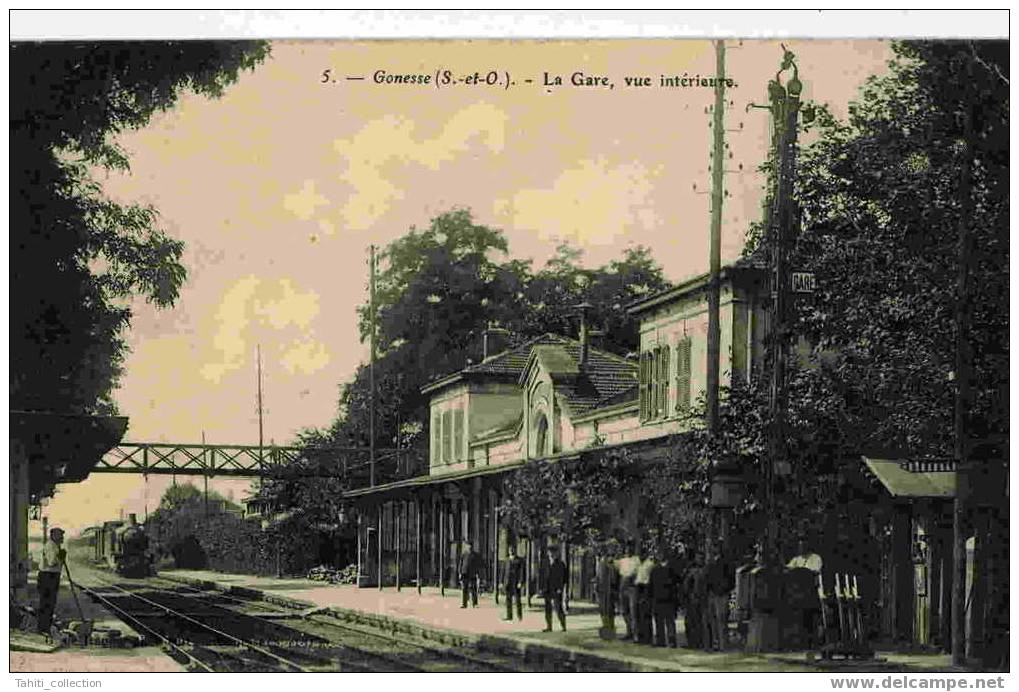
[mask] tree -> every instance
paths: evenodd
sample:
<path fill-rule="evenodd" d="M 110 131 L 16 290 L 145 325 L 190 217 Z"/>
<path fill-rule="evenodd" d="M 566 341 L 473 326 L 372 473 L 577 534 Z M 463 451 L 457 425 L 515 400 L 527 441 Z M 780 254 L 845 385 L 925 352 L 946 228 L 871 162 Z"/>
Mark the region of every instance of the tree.
<path fill-rule="evenodd" d="M 105 198 L 89 172 L 95 167 L 126 170 L 130 162 L 113 139 L 121 131 L 143 127 L 154 113 L 171 108 L 184 88 L 214 98 L 245 69 L 252 69 L 269 51 L 263 42 L 16 43 L 11 46 L 11 268 L 11 282 L 19 297 L 11 303 L 11 408 L 95 413 L 113 411 L 110 395 L 119 375 L 125 347 L 121 336 L 131 320 L 127 300 L 139 295 L 161 307 L 173 304 L 186 272 L 179 260 L 184 245 L 156 228 L 157 210 L 137 205 L 120 206 Z"/>
<path fill-rule="evenodd" d="M 958 444 L 975 463 L 973 488 L 981 521 L 974 560 L 980 565 L 972 604 L 962 598 L 962 562 L 957 562 L 955 606 L 977 614 L 972 626 L 978 650 L 984 614 L 999 621 L 988 627 L 987 665 L 998 666 L 1007 654 L 1007 574 L 994 566 L 1007 559 L 1007 522 L 997 521 L 1006 506 L 1008 339 L 1009 82 L 1007 42 L 896 42 L 888 75 L 870 79 L 845 123 L 820 110 L 818 139 L 801 153 L 795 195 L 803 219 L 792 262 L 817 276 L 818 292 L 797 303 L 794 329 L 811 343 L 803 363 L 791 373 L 790 401 L 807 397 L 812 406 L 802 412 L 809 425 L 789 438 L 803 478 L 815 472 L 816 459 L 840 460 L 838 451 L 918 458 L 957 458 Z M 829 452 L 813 460 L 802 452 L 809 445 L 823 445 Z M 969 367 L 959 373 L 956 336 L 959 344 Z M 959 291 L 959 275 L 969 274 L 967 291 Z M 956 551 L 963 554 L 964 533 L 958 533 Z M 952 419 L 957 399 L 962 426 Z"/>
<path fill-rule="evenodd" d="M 417 449 L 422 462 L 425 451 L 428 398 L 420 394 L 421 387 L 437 377 L 450 374 L 482 358 L 482 333 L 488 324 L 497 324 L 511 331 L 516 344 L 548 332 L 568 335 L 577 333 L 577 304 L 587 301 L 593 305 L 590 323 L 604 332 L 600 347 L 623 354 L 636 348 L 636 327 L 625 306 L 648 292 L 664 289 L 668 284 L 646 247 L 628 248 L 622 258 L 595 270 L 580 267 L 581 251 L 564 244 L 540 272 L 533 273 L 529 262 L 507 258 L 508 245 L 501 231 L 476 224 L 467 209 L 455 209 L 435 217 L 427 229 L 413 229 L 383 249 L 376 287 L 377 358 L 373 369 L 376 388 L 376 446 Z M 367 365 L 363 365 L 341 390 L 337 420 L 327 434 L 337 445 L 368 446 L 371 391 Z M 358 309 L 362 341 L 370 336 L 369 306 L 365 304 Z"/>
<path fill-rule="evenodd" d="M 798 305 L 796 330 L 812 343 L 814 361 L 827 363 L 818 375 L 830 379 L 826 390 L 841 399 L 841 409 L 850 415 L 847 431 L 861 447 L 902 450 L 918 456 L 951 456 L 954 348 L 952 343 L 957 249 L 963 112 L 977 113 L 972 225 L 977 251 L 973 266 L 973 336 L 976 394 L 970 419 L 986 437 L 1007 431 L 1006 408 L 1001 405 L 1002 376 L 1007 373 L 1008 86 L 994 66 L 1007 65 L 1007 46 L 990 43 L 897 43 L 889 76 L 871 79 L 845 124 L 822 113 L 820 138 L 801 155 L 796 195 L 802 211 L 802 231 L 796 247 L 797 263 L 818 276 L 818 292 Z M 977 59 L 991 64 L 969 73 Z"/>

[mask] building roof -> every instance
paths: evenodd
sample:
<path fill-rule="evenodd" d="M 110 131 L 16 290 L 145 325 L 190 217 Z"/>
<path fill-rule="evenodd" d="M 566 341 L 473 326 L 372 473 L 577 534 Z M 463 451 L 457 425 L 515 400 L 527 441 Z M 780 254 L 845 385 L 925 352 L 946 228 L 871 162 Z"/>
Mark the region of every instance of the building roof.
<path fill-rule="evenodd" d="M 696 292 L 708 286 L 709 276 L 707 272 L 689 278 L 675 286 L 641 298 L 627 306 L 627 313 L 635 315 L 676 299 Z M 764 250 L 758 250 L 747 257 L 743 257 L 732 263 L 721 267 L 719 277 L 721 281 L 734 280 L 738 277 L 762 276 L 766 273 L 767 267 Z"/>
<path fill-rule="evenodd" d="M 589 347 L 586 362 L 580 366 L 581 345 L 579 341 L 551 333 L 547 333 L 422 387 L 422 393 L 431 393 L 468 378 L 493 379 L 508 381 L 519 381 L 530 367 L 532 361 L 537 361 L 552 377 L 556 392 L 566 400 L 574 417 L 605 405 L 616 404 L 636 398 L 638 367 L 636 363 L 606 351 Z"/>
<path fill-rule="evenodd" d="M 421 388 L 421 392 L 426 394 L 437 391 L 464 379 L 477 376 L 512 381 L 517 381 L 527 364 L 531 354 L 531 350 L 535 345 L 561 343 L 569 340 L 554 334 L 546 333 L 488 358 L 479 363 L 470 365 L 457 372 L 441 377 L 427 384 Z"/>
<path fill-rule="evenodd" d="M 403 492 L 417 488 L 433 485 L 438 485 L 480 477 L 502 474 L 519 468 L 529 463 L 557 463 L 563 461 L 592 457 L 622 448 L 633 450 L 645 461 L 652 462 L 660 461 L 668 456 L 674 445 L 673 436 L 668 436 L 603 445 L 586 449 L 566 451 L 538 459 L 523 458 L 491 465 L 480 466 L 434 475 L 423 475 L 379 485 L 348 490 L 343 493 L 343 499 L 371 498 L 375 496 Z"/>
<path fill-rule="evenodd" d="M 88 476 L 104 454 L 120 442 L 128 427 L 127 417 L 32 411 L 10 410 L 10 436 L 21 441 L 29 463 L 29 493 L 35 500 L 52 495 L 56 484 L 81 482 Z"/>
<path fill-rule="evenodd" d="M 556 363 L 570 362 L 576 370 L 576 375 L 567 377 L 550 370 L 556 393 L 565 399 L 573 416 L 578 416 L 605 405 L 619 403 L 623 395 L 632 392 L 632 398 L 636 398 L 638 379 L 638 367 L 636 363 L 600 350 L 589 348 L 586 362 L 580 366 L 581 344 L 571 340 L 566 344 L 556 347 Z"/>
<path fill-rule="evenodd" d="M 945 465 L 928 464 L 891 459 L 875 459 L 864 457 L 863 461 L 869 470 L 888 491 L 893 497 L 912 498 L 930 497 L 935 498 L 951 498 L 955 496 L 956 482 L 956 475 L 953 468 Z"/>

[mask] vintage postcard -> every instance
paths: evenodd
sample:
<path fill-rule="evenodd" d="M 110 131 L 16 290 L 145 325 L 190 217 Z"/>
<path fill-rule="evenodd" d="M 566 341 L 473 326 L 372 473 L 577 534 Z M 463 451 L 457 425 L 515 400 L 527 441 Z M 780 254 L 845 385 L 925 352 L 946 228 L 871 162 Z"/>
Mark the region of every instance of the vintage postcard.
<path fill-rule="evenodd" d="M 83 13 L 58 36 L 39 34 L 47 13 L 29 15 L 10 43 L 10 678 L 18 687 L 109 686 L 108 672 L 805 672 L 843 685 L 916 686 L 968 671 L 981 687 L 1002 687 L 1009 667 L 1008 451 L 1009 313 L 1009 45 L 998 14 L 848 13 L 807 15 L 801 30 L 727 12 L 713 25 L 702 14 L 642 13 L 490 13 L 488 32 L 464 12 L 408 14 L 424 28 L 407 32 L 394 13 L 163 13 L 133 18 L 140 35 L 119 31 L 116 13 Z"/>

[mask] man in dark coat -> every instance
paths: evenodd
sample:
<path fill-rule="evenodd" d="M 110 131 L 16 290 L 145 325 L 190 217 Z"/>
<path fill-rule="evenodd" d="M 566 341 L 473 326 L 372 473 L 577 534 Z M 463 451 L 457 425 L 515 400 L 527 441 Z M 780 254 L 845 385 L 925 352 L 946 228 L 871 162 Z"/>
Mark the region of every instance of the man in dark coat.
<path fill-rule="evenodd" d="M 730 596 L 735 586 L 735 571 L 727 557 L 724 553 L 714 558 L 707 566 L 706 575 L 708 598 L 709 647 L 714 650 L 721 651 L 726 649 L 728 642 L 728 621 Z"/>
<path fill-rule="evenodd" d="M 698 649 L 704 647 L 706 642 L 705 632 L 706 626 L 705 617 L 707 594 L 704 571 L 700 556 L 690 552 L 688 560 L 688 566 L 684 580 L 681 595 L 684 606 L 684 625 L 688 648 Z"/>
<path fill-rule="evenodd" d="M 517 555 L 515 546 L 510 545 L 505 570 L 504 583 L 506 598 L 506 620 L 513 620 L 513 604 L 515 598 L 516 605 L 517 619 L 522 621 L 522 605 L 521 596 L 524 577 L 524 561 Z"/>
<path fill-rule="evenodd" d="M 649 556 L 646 549 L 640 546 L 637 553 L 638 565 L 635 581 L 637 600 L 637 628 L 635 633 L 640 644 L 651 644 L 653 637 L 652 627 L 653 619 L 650 585 L 651 573 L 656 563 L 654 559 Z"/>
<path fill-rule="evenodd" d="M 556 549 L 549 547 L 548 552 L 548 568 L 546 576 L 544 592 L 546 627 L 544 631 L 552 631 L 552 611 L 554 605 L 561 627 L 562 631 L 566 631 L 566 618 L 564 608 L 564 593 L 567 583 L 567 574 L 566 565 L 559 556 Z"/>
<path fill-rule="evenodd" d="M 599 637 L 608 640 L 615 640 L 615 617 L 619 585 L 619 572 L 615 560 L 607 556 L 598 557 L 596 566 L 595 589 L 602 622 L 599 632 Z"/>
<path fill-rule="evenodd" d="M 650 581 L 650 587 L 655 636 L 655 646 L 665 647 L 669 646 L 678 647 L 676 630 L 677 594 L 677 580 L 678 576 L 675 567 L 675 560 L 670 559 L 656 564 L 651 570 Z"/>
<path fill-rule="evenodd" d="M 469 542 L 465 542 L 459 565 L 459 575 L 462 591 L 462 603 L 461 608 L 467 608 L 469 595 L 472 607 L 478 607 L 478 580 L 480 569 L 480 556 L 473 549 Z"/>

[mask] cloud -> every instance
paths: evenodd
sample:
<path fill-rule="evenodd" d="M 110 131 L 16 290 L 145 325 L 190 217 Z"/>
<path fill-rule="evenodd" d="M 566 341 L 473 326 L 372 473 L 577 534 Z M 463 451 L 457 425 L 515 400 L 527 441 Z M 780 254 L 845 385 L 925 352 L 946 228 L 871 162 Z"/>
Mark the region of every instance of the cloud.
<path fill-rule="evenodd" d="M 506 113 L 487 103 L 476 103 L 454 114 L 435 138 L 415 138 L 416 124 L 412 120 L 391 115 L 370 122 L 350 139 L 335 140 L 332 147 L 346 160 L 347 166 L 340 179 L 353 187 L 355 191 L 340 211 L 347 227 L 356 230 L 365 230 L 389 210 L 390 202 L 404 198 L 403 190 L 393 182 L 393 166 L 419 165 L 435 171 L 472 147 L 477 142 L 494 154 L 502 153 L 505 143 Z"/>
<path fill-rule="evenodd" d="M 284 195 L 283 202 L 283 207 L 302 220 L 308 220 L 313 217 L 317 208 L 321 206 L 329 206 L 329 200 L 315 191 L 315 181 L 309 179 L 304 181 L 301 189 L 297 192 Z"/>
<path fill-rule="evenodd" d="M 330 354 L 322 343 L 316 340 L 308 338 L 304 338 L 294 341 L 288 345 L 280 358 L 280 362 L 288 373 L 309 375 L 327 366 L 330 361 Z"/>
<path fill-rule="evenodd" d="M 516 228 L 535 230 L 543 240 L 558 239 L 572 240 L 581 244 L 602 244 L 611 243 L 636 229 L 653 228 L 662 221 L 654 209 L 653 179 L 661 173 L 658 169 L 650 170 L 636 161 L 611 167 L 605 157 L 594 160 L 583 160 L 579 167 L 563 171 L 547 189 L 522 189 L 512 197 L 496 199 L 492 210 Z"/>
<path fill-rule="evenodd" d="M 234 282 L 224 293 L 213 318 L 215 324 L 212 345 L 213 356 L 199 370 L 205 379 L 218 383 L 225 374 L 243 366 L 252 348 L 248 334 L 252 323 L 278 331 L 292 327 L 297 329 L 304 339 L 310 339 L 312 322 L 319 312 L 319 295 L 313 291 L 300 291 L 288 277 L 271 282 L 249 275 Z M 298 370 L 296 363 L 308 364 L 322 362 L 324 346 L 317 350 L 308 345 L 313 342 L 308 341 L 300 355 L 296 356 L 291 372 Z"/>

